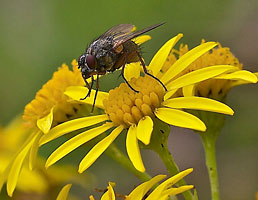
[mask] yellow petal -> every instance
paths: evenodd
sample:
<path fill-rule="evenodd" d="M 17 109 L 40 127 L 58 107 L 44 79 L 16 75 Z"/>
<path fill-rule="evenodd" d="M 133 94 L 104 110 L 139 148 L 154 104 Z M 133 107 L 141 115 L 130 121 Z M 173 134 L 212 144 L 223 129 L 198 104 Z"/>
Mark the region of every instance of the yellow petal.
<path fill-rule="evenodd" d="M 257 78 L 256 75 L 251 72 L 244 70 L 239 70 L 241 71 L 237 71 L 229 74 L 223 74 L 214 78 L 219 79 L 224 79 L 231 80 L 244 81 L 250 83 L 255 83 L 257 82 Z"/>
<path fill-rule="evenodd" d="M 148 197 L 146 200 L 155 199 L 159 199 L 159 198 L 163 192 L 167 190 L 167 188 L 171 187 L 173 185 L 177 182 L 182 179 L 187 175 L 193 171 L 193 169 L 191 168 L 186 170 L 185 170 L 179 173 L 168 179 L 162 183 L 157 187 L 155 189 Z"/>
<path fill-rule="evenodd" d="M 65 185 L 59 193 L 57 199 L 55 200 L 66 200 L 68 196 L 70 189 L 72 185 L 73 184 L 69 184 Z"/>
<path fill-rule="evenodd" d="M 107 187 L 107 191 L 102 195 L 101 200 L 115 200 L 115 194 L 112 186 L 109 182 L 109 186 Z"/>
<path fill-rule="evenodd" d="M 175 109 L 167 108 L 159 108 L 155 110 L 155 115 L 161 120 L 171 125 L 177 126 L 180 127 L 192 129 L 201 131 L 205 131 L 206 130 L 206 126 L 205 125 L 200 119 L 195 116 L 183 111 Z"/>
<path fill-rule="evenodd" d="M 95 199 L 91 194 L 89 197 L 90 200 L 95 200 Z"/>
<path fill-rule="evenodd" d="M 184 185 L 186 186 L 182 186 L 177 188 L 171 188 L 166 190 L 162 195 L 162 198 L 164 195 L 164 198 L 170 196 L 180 194 L 186 191 L 194 188 L 194 186 L 192 185 Z"/>
<path fill-rule="evenodd" d="M 99 156 L 103 153 L 122 131 L 124 127 L 121 125 L 115 129 L 106 137 L 94 146 L 89 152 L 82 160 L 80 163 L 78 172 L 81 173 L 83 172 L 94 163 Z"/>
<path fill-rule="evenodd" d="M 140 63 L 141 62 L 137 62 L 135 63 L 131 63 L 125 66 L 125 71 L 124 73 L 126 80 L 130 81 L 132 77 L 138 78 L 140 75 L 140 71 L 142 67 Z"/>
<path fill-rule="evenodd" d="M 30 150 L 29 161 L 29 169 L 32 170 L 33 170 L 36 163 L 36 160 L 39 147 L 39 141 L 43 134 L 41 134 L 43 133 L 39 131 L 39 132 L 35 134 L 37 135 L 33 144 Z"/>
<path fill-rule="evenodd" d="M 154 177 L 150 180 L 143 183 L 135 188 L 129 195 L 130 196 L 127 196 L 126 200 L 128 199 L 129 200 L 142 200 L 146 193 L 156 184 L 165 178 L 166 178 L 166 175 L 158 175 Z"/>
<path fill-rule="evenodd" d="M 139 146 L 138 145 L 138 141 L 136 137 L 137 129 L 135 125 L 131 125 L 129 129 L 127 135 L 126 141 L 126 145 L 127 153 L 131 161 L 134 166 L 138 171 L 145 172 L 145 169 L 140 152 Z"/>
<path fill-rule="evenodd" d="M 52 165 L 59 160 L 65 156 L 69 153 L 83 144 L 96 137 L 114 126 L 113 123 L 107 123 L 99 127 L 88 130 L 80 134 L 79 134 L 67 141 L 54 151 L 49 157 L 45 165 L 47 167 L 48 167 Z"/>
<path fill-rule="evenodd" d="M 22 149 L 19 153 L 14 160 L 10 169 L 10 171 L 7 180 L 7 192 L 10 197 L 12 197 L 13 193 L 14 190 L 17 184 L 18 179 L 20 172 L 21 171 L 24 160 L 28 153 L 32 145 L 35 140 L 36 136 L 35 135 L 28 138 L 28 139 L 25 146 Z"/>
<path fill-rule="evenodd" d="M 195 86 L 193 83 L 192 85 L 188 85 L 182 88 L 183 95 L 186 96 L 194 96 L 195 92 Z"/>
<path fill-rule="evenodd" d="M 218 44 L 214 42 L 206 42 L 196 47 L 189 51 L 178 59 L 168 70 L 161 78 L 160 80 L 165 84 L 169 82 L 171 80 L 177 75 L 185 69 L 193 62 L 205 53 L 216 46 Z"/>
<path fill-rule="evenodd" d="M 151 36 L 147 35 L 142 35 L 140 36 L 139 36 L 132 40 L 137 44 L 140 45 L 151 39 Z"/>
<path fill-rule="evenodd" d="M 37 120 L 37 126 L 44 134 L 48 133 L 52 125 L 53 119 L 53 108 L 52 108 L 49 114 L 46 116 L 42 118 Z"/>
<path fill-rule="evenodd" d="M 207 67 L 193 71 L 182 76 L 172 81 L 168 84 L 166 86 L 168 90 L 172 90 L 176 89 L 189 85 L 206 80 L 210 78 L 212 78 L 219 75 L 230 71 L 237 70 L 237 67 L 232 66 L 228 65 L 215 65 L 217 66 L 213 66 Z"/>
<path fill-rule="evenodd" d="M 151 137 L 153 128 L 153 123 L 152 119 L 148 116 L 147 116 L 143 118 L 138 122 L 137 129 L 137 138 L 141 141 L 146 145 L 148 145 L 150 142 Z"/>
<path fill-rule="evenodd" d="M 69 86 L 64 93 L 66 95 L 73 99 L 73 100 L 80 101 L 80 102 L 88 104 L 93 105 L 94 98 L 95 94 L 96 91 L 92 89 L 90 96 L 91 97 L 88 97 L 84 100 L 79 100 L 87 95 L 88 91 L 89 90 L 85 87 L 79 86 Z M 97 95 L 96 101 L 95 104 L 96 107 L 104 109 L 103 102 L 103 100 L 108 98 L 108 93 L 100 91 L 99 91 Z"/>
<path fill-rule="evenodd" d="M 175 90 L 171 90 L 167 92 L 166 93 L 164 97 L 164 100 L 166 100 L 173 96 L 177 91 L 179 89 L 173 89 Z"/>
<path fill-rule="evenodd" d="M 229 107 L 227 105 L 215 100 L 207 98 L 202 97 L 198 97 L 190 96 L 188 97 L 182 97 L 174 98 L 164 101 L 163 104 L 164 106 L 172 108 L 187 109 L 192 109 L 208 111 L 232 115 L 234 114 L 234 111 Z"/>
<path fill-rule="evenodd" d="M 51 129 L 49 133 L 43 136 L 40 140 L 40 145 L 42 145 L 59 137 L 65 134 L 73 131 L 76 130 L 94 125 L 104 121 L 108 120 L 108 116 L 105 114 L 102 115 L 92 116 L 80 118 L 68 121 L 56 126 L 52 129 Z"/>
<path fill-rule="evenodd" d="M 171 50 L 178 41 L 179 40 L 183 37 L 183 34 L 179 33 L 181 34 L 179 34 L 168 41 L 161 47 L 152 59 L 149 66 L 149 70 L 153 72 L 151 73 L 155 76 L 156 76 L 163 66 Z"/>

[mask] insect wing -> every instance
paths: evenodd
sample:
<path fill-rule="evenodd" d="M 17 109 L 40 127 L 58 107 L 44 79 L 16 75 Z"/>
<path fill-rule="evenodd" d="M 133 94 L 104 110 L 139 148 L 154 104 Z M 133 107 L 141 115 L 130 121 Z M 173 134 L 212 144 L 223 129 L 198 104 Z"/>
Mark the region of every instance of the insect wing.
<path fill-rule="evenodd" d="M 139 36 L 156 28 L 164 24 L 165 23 L 159 23 L 161 24 L 157 24 L 146 28 L 145 29 L 133 32 L 131 32 L 128 34 L 118 35 L 120 36 L 115 37 L 114 42 L 115 43 L 113 48 L 115 49 L 120 45 L 127 41 Z"/>
<path fill-rule="evenodd" d="M 118 25 L 113 27 L 108 30 L 104 33 L 98 38 L 96 39 L 102 39 L 109 36 L 120 37 L 124 35 L 127 35 L 131 33 L 135 27 L 134 25 L 130 24 L 120 24 Z"/>

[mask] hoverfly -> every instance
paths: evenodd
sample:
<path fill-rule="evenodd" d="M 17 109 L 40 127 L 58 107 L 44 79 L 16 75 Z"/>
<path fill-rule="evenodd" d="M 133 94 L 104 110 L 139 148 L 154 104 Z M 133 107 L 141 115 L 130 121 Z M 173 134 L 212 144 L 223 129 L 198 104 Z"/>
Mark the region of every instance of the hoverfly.
<path fill-rule="evenodd" d="M 162 23 L 151 26 L 139 31 L 132 32 L 135 26 L 131 24 L 120 24 L 113 27 L 100 36 L 90 44 L 85 53 L 81 55 L 78 59 L 78 68 L 82 68 L 81 69 L 82 76 L 85 82 L 88 89 L 89 89 L 87 95 L 83 98 L 80 99 L 83 100 L 90 96 L 91 90 L 93 86 L 94 80 L 94 76 L 92 75 L 97 75 L 96 82 L 96 91 L 93 104 L 92 111 L 94 107 L 99 87 L 99 75 L 103 75 L 109 72 L 113 72 L 118 69 L 122 67 L 121 74 L 124 80 L 127 84 L 134 92 L 139 92 L 133 88 L 125 78 L 124 73 L 125 65 L 131 63 L 140 61 L 144 71 L 144 73 L 150 76 L 159 81 L 162 86 L 167 90 L 164 84 L 157 78 L 148 72 L 144 62 L 141 55 L 140 46 L 131 40 L 139 36 L 164 24 Z M 86 79 L 91 78 L 91 84 L 88 83 Z"/>

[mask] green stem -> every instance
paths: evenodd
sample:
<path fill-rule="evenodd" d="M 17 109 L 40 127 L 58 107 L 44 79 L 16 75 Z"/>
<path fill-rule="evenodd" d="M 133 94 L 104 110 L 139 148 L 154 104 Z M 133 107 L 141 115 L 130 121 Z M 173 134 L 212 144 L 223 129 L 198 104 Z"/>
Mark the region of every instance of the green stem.
<path fill-rule="evenodd" d="M 169 151 L 167 144 L 162 144 L 164 145 L 160 146 L 159 151 L 157 148 L 156 151 L 166 167 L 170 176 L 173 176 L 180 172 L 179 169 Z M 194 198 L 194 197 L 190 190 L 189 190 L 182 193 L 185 199 L 186 200 L 193 200 Z M 180 179 L 182 180 L 178 181 L 176 185 L 179 187 L 180 186 L 182 186 L 187 185 L 187 184 L 184 179 Z"/>
<path fill-rule="evenodd" d="M 157 119 L 154 119 L 154 123 L 155 125 L 152 134 L 151 141 L 149 145 L 144 147 L 145 148 L 150 149 L 156 152 L 159 156 L 163 162 L 167 169 L 170 176 L 174 176 L 180 172 L 178 167 L 175 162 L 167 146 L 167 140 L 170 133 L 170 126 L 167 124 Z M 189 190 L 182 193 L 185 199 L 188 200 L 192 200 L 195 198 L 194 197 L 190 190 Z M 187 185 L 185 181 L 181 180 L 177 182 L 176 186 L 182 186 Z"/>
<path fill-rule="evenodd" d="M 137 170 L 135 168 L 132 164 L 131 162 L 124 153 L 113 144 L 111 144 L 107 150 L 105 152 L 107 155 L 117 162 L 126 169 L 137 177 L 141 180 L 143 181 L 147 181 L 151 179 L 152 178 L 149 174 L 140 172 Z"/>
<path fill-rule="evenodd" d="M 212 134 L 205 132 L 207 133 L 202 133 L 200 134 L 202 139 L 205 152 L 206 160 L 206 166 L 208 171 L 210 183 L 212 200 L 218 200 L 220 199 L 219 192 L 219 186 L 217 170 L 216 157 L 216 139 L 212 139 L 211 137 L 208 137 L 212 135 Z"/>

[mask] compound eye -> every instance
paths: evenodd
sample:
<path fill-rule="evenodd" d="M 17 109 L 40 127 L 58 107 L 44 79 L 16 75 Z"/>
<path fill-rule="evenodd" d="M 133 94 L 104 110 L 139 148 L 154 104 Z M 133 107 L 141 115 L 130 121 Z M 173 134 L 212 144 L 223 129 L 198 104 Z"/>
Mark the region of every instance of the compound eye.
<path fill-rule="evenodd" d="M 87 55 L 86 60 L 86 62 L 89 68 L 94 68 L 96 62 L 95 57 L 96 56 L 91 55 Z"/>

